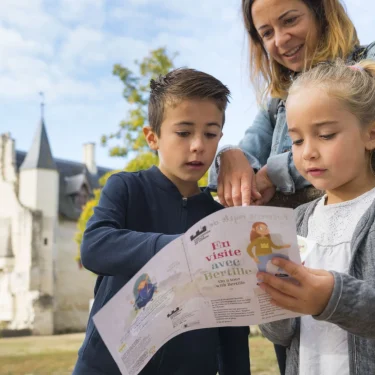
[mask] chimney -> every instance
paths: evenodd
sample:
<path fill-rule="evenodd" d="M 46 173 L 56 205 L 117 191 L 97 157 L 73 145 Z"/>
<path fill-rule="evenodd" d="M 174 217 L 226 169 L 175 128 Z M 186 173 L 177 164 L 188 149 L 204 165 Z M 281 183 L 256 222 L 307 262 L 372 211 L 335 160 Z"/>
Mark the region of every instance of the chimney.
<path fill-rule="evenodd" d="M 97 174 L 97 168 L 95 158 L 95 143 L 87 143 L 83 145 L 83 161 L 90 173 L 90 174 L 95 175 Z"/>

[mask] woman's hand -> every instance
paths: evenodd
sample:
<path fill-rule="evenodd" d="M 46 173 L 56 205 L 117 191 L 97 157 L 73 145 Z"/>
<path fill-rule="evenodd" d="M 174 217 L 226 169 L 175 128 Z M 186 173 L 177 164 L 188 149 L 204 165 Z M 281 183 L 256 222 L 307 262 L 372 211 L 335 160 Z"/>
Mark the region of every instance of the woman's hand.
<path fill-rule="evenodd" d="M 299 282 L 297 284 L 292 281 L 285 280 L 267 273 L 258 273 L 257 277 L 261 282 L 260 287 L 272 297 L 271 303 L 279 307 L 296 312 L 309 315 L 320 315 L 326 307 L 331 297 L 334 286 L 334 276 L 329 272 L 324 270 L 310 269 L 281 258 L 273 258 L 272 263 L 286 271 L 292 277 Z"/>
<path fill-rule="evenodd" d="M 224 206 L 245 206 L 249 205 L 254 201 L 261 199 L 261 197 L 256 187 L 253 168 L 252 168 L 247 159 L 241 150 L 233 149 L 223 152 L 220 156 L 220 169 L 218 177 L 217 193 L 220 201 Z"/>
<path fill-rule="evenodd" d="M 256 205 L 263 205 L 267 203 L 271 200 L 274 195 L 276 191 L 276 187 L 274 186 L 272 182 L 269 178 L 267 171 L 267 166 L 263 166 L 258 172 L 255 176 L 255 181 L 257 189 L 261 196 L 260 198 L 254 201 L 255 206 Z"/>

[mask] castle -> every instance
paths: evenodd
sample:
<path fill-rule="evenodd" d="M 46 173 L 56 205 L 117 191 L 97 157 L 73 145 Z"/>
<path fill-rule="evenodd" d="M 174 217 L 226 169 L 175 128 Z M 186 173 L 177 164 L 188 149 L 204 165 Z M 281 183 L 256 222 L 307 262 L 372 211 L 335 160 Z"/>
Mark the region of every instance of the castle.
<path fill-rule="evenodd" d="M 95 156 L 95 143 L 83 144 L 83 163 L 53 158 L 43 118 L 43 114 L 28 152 L 16 151 L 15 142 L 8 133 L 0 136 L 0 335 L 24 334 L 43 335 L 66 332 L 85 331 L 89 308 L 89 302 L 92 297 L 95 278 L 89 271 L 80 270 L 74 259 L 77 253 L 77 245 L 74 240 L 77 220 L 85 203 L 92 195 L 92 191 L 99 186 L 99 178 L 111 169 L 96 167 Z"/>

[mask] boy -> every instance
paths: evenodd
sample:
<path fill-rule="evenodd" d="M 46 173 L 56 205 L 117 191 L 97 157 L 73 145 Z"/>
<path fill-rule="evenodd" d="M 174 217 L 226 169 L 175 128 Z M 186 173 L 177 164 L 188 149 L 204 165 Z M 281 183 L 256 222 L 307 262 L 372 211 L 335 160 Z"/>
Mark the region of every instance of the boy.
<path fill-rule="evenodd" d="M 92 321 L 92 316 L 116 293 L 161 249 L 202 218 L 222 208 L 211 196 L 208 190 L 201 191 L 197 182 L 205 173 L 213 161 L 222 132 L 225 116 L 225 111 L 230 93 L 226 86 L 210 75 L 190 69 L 177 69 L 150 83 L 151 90 L 149 102 L 149 126 L 144 128 L 144 134 L 151 149 L 159 154 L 159 166 L 134 173 L 121 172 L 110 177 L 102 191 L 100 201 L 87 225 L 81 248 L 82 264 L 88 269 L 99 275 L 95 288 L 95 300 L 90 316 L 85 340 L 80 350 L 77 364 L 73 374 L 120 375 L 118 368 L 100 337 Z M 217 375 L 219 358 L 222 374 L 249 374 L 248 328 L 221 328 L 196 330 L 179 335 L 168 342 L 156 353 L 140 374 L 145 375 Z"/>

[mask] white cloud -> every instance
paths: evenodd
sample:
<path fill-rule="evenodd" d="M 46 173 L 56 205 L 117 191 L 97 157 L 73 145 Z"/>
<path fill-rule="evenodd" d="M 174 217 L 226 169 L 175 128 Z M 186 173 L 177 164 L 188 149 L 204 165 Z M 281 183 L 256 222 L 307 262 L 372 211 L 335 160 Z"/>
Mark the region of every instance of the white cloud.
<path fill-rule="evenodd" d="M 152 17 L 151 15 L 145 12 L 134 9 L 130 7 L 116 7 L 114 8 L 109 10 L 108 15 L 109 17 L 113 19 L 118 20 L 130 19 L 138 21 L 143 21 L 151 19 Z"/>
<path fill-rule="evenodd" d="M 39 43 L 36 41 L 29 39 L 27 39 L 14 29 L 6 28 L 0 26 L 0 55 L 3 57 L 0 61 L 0 66 L 3 59 L 15 54 L 20 55 L 40 55 L 46 57 L 51 56 L 53 52 L 52 46 L 44 44 Z"/>
<path fill-rule="evenodd" d="M 214 21 L 216 16 L 221 21 L 226 20 L 231 19 L 240 7 L 240 2 L 236 0 L 217 0 L 213 1 L 191 0 L 185 6 L 183 2 L 174 0 L 127 0 L 135 7 L 142 7 L 147 6 L 160 7 L 181 15 L 189 17 L 195 20 L 205 19 Z"/>
<path fill-rule="evenodd" d="M 64 28 L 62 24 L 44 9 L 42 0 L 35 0 L 31 1 L 27 0 L 0 0 L 0 25 L 15 29 L 24 37 L 28 39 L 34 40 L 41 44 L 53 42 L 57 36 L 64 32 Z"/>
<path fill-rule="evenodd" d="M 78 27 L 77 29 L 70 31 L 66 39 L 61 48 L 60 55 L 64 66 L 72 72 L 76 71 L 80 72 L 84 69 L 91 68 L 99 64 L 106 64 L 110 69 L 113 64 L 119 62 L 130 62 L 140 55 L 147 53 L 148 47 L 146 43 L 142 41 L 133 38 L 114 35 L 83 27 Z"/>
<path fill-rule="evenodd" d="M 256 111 L 256 105 L 248 77 L 246 37 L 241 16 L 241 0 L 191 0 L 187 5 L 175 0 L 0 0 L 0 97 L 3 102 L 37 103 L 39 91 L 45 91 L 49 114 L 56 108 L 54 123 L 60 124 L 72 117 L 81 129 L 79 144 L 87 141 L 87 135 L 98 139 L 107 128 L 114 131 L 125 113 L 124 101 L 121 97 L 123 87 L 119 79 L 112 75 L 113 64 L 120 63 L 134 69 L 133 61 L 145 57 L 151 49 L 166 46 L 170 53 L 177 51 L 181 54 L 176 59 L 176 66 L 185 65 L 211 73 L 228 85 L 234 96 L 228 110 L 223 142 L 237 143 L 244 131 L 251 123 Z M 350 15 L 358 29 L 362 42 L 367 43 L 374 39 L 372 31 L 375 4 L 372 0 L 346 0 Z M 59 156 L 63 157 L 66 141 L 62 141 Z M 65 129 L 56 139 L 64 137 Z"/>
<path fill-rule="evenodd" d="M 88 61 L 93 63 L 102 62 L 106 59 L 105 53 L 101 47 L 104 45 L 104 34 L 93 29 L 89 29 L 85 27 L 78 27 L 78 28 L 69 32 L 63 45 L 60 50 L 60 54 L 64 64 L 70 63 L 75 64 Z"/>
<path fill-rule="evenodd" d="M 60 15 L 64 22 L 77 21 L 81 20 L 80 25 L 75 28 L 69 27 L 53 15 L 54 8 L 48 13 L 41 1 L 1 0 L 0 5 L 0 95 L 3 99 L 10 98 L 22 100 L 29 99 L 33 100 L 39 91 L 45 91 L 50 101 L 66 101 L 79 100 L 83 101 L 98 100 L 103 92 L 108 94 L 115 89 L 112 83 L 105 83 L 111 81 L 112 75 L 112 65 L 117 62 L 128 62 L 141 55 L 146 53 L 148 49 L 145 43 L 131 38 L 113 35 L 108 32 L 104 32 L 85 23 L 95 10 L 103 12 L 101 17 L 105 16 L 102 0 L 86 0 L 77 2 L 68 0 L 61 0 L 58 5 L 60 10 L 65 10 Z M 99 69 L 94 74 L 91 69 Z"/>
<path fill-rule="evenodd" d="M 83 19 L 85 24 L 93 27 L 102 27 L 105 21 L 106 14 L 104 4 L 105 6 L 104 0 L 60 0 L 58 7 L 57 15 L 60 19 L 64 21 L 75 22 L 82 22 Z"/>

